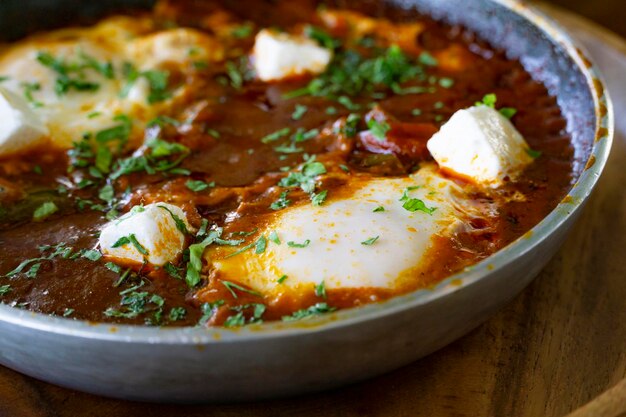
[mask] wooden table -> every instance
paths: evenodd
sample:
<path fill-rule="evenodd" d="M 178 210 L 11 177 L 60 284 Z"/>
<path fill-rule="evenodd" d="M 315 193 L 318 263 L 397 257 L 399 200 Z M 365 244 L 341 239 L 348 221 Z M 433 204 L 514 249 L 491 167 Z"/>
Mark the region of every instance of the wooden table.
<path fill-rule="evenodd" d="M 373 380 L 331 392 L 290 399 L 240 405 L 196 406 L 152 405 L 111 400 L 63 389 L 27 377 L 0 367 L 0 416 L 16 417 L 55 416 L 63 417 L 174 416 L 424 416 L 434 417 L 443 416 L 563 416 L 575 410 L 571 417 L 614 417 L 626 415 L 626 244 L 626 68 L 626 44 L 577 18 L 552 9 L 553 13 L 583 41 L 603 69 L 615 102 L 618 126 L 612 157 L 596 191 L 563 248 L 531 285 L 507 307 L 470 334 L 438 352 L 409 366 Z"/>

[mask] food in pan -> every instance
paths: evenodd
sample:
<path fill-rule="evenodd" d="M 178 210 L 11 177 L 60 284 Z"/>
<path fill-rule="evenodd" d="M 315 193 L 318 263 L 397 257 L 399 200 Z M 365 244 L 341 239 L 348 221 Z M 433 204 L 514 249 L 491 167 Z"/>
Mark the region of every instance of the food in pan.
<path fill-rule="evenodd" d="M 90 25 L 38 34 L 0 48 L 0 300 L 15 307 L 71 318 L 103 322 L 173 326 L 240 326 L 274 320 L 295 321 L 429 287 L 485 258 L 527 232 L 555 207 L 571 185 L 574 156 L 565 123 L 555 98 L 518 63 L 467 30 L 396 10 L 382 16 L 358 3 L 352 9 L 311 2 L 215 2 L 160 1 L 151 13 L 114 16 Z"/>

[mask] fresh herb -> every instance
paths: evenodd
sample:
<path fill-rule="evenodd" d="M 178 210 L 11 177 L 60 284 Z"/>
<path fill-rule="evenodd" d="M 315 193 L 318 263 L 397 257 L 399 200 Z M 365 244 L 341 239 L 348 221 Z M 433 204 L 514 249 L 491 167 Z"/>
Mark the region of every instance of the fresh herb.
<path fill-rule="evenodd" d="M 270 241 L 278 245 L 282 244 L 281 243 L 281 242 L 276 231 L 274 229 L 271 233 L 270 231 L 269 237 L 268 237 Z"/>
<path fill-rule="evenodd" d="M 134 234 L 129 234 L 128 236 L 124 236 L 119 238 L 112 246 L 112 248 L 116 248 L 124 246 L 128 244 L 132 244 L 141 255 L 147 256 L 148 252 L 139 242 Z"/>
<path fill-rule="evenodd" d="M 491 93 L 485 95 L 481 101 L 475 103 L 475 106 L 484 106 L 489 107 L 495 109 L 497 98 L 496 94 Z M 505 117 L 510 119 L 517 113 L 516 109 L 508 107 L 504 107 L 497 110 Z"/>
<path fill-rule="evenodd" d="M 289 127 L 287 127 L 267 135 L 262 138 L 261 137 L 261 142 L 264 143 L 269 143 L 273 141 L 275 141 L 289 134 L 291 130 Z"/>
<path fill-rule="evenodd" d="M 137 317 L 142 314 L 152 313 L 152 319 L 146 323 L 151 324 L 158 324 L 161 319 L 163 306 L 165 302 L 163 298 L 156 294 L 151 294 L 147 292 L 131 291 L 133 288 L 119 292 L 122 296 L 120 304 L 123 308 L 119 309 L 109 308 L 103 313 L 108 317 L 112 317 L 132 319 Z"/>
<path fill-rule="evenodd" d="M 423 201 L 417 198 L 410 198 L 405 200 L 402 207 L 408 211 L 411 212 L 421 211 L 426 213 L 430 215 L 437 209 L 433 207 L 431 208 L 427 207 Z"/>
<path fill-rule="evenodd" d="M 307 308 L 299 310 L 295 312 L 291 315 L 282 317 L 282 321 L 295 321 L 323 314 L 332 312 L 337 309 L 329 306 L 326 302 L 321 302 Z"/>
<path fill-rule="evenodd" d="M 287 244 L 289 247 L 296 248 L 304 248 L 308 246 L 312 242 L 308 239 L 301 243 L 299 243 L 292 241 L 287 242 Z"/>
<path fill-rule="evenodd" d="M 390 125 L 384 121 L 378 121 L 372 118 L 367 121 L 368 128 L 370 129 L 370 133 L 379 141 L 384 141 L 386 137 L 387 132 L 391 129 Z"/>
<path fill-rule="evenodd" d="M 255 253 L 257 254 L 261 254 L 265 252 L 267 245 L 267 240 L 264 236 L 260 236 L 258 240 L 256 241 L 255 246 Z"/>
<path fill-rule="evenodd" d="M 386 209 L 382 206 L 380 206 L 376 207 L 373 211 L 374 212 L 384 212 L 385 210 Z"/>
<path fill-rule="evenodd" d="M 122 71 L 126 80 L 126 82 L 120 93 L 120 97 L 124 98 L 127 97 L 132 87 L 141 78 L 145 79 L 148 83 L 149 89 L 147 100 L 150 105 L 170 98 L 172 94 L 167 90 L 169 82 L 169 71 L 154 70 L 138 71 L 131 63 L 127 62 L 123 65 Z"/>
<path fill-rule="evenodd" d="M 164 270 L 172 277 L 176 279 L 181 279 L 182 281 L 182 274 L 181 276 L 182 268 L 178 268 L 174 265 L 172 263 L 168 262 L 163 267 Z"/>
<path fill-rule="evenodd" d="M 327 297 L 325 285 L 325 283 L 326 282 L 322 281 L 320 283 L 315 286 L 315 294 L 318 298 L 319 297 L 326 299 Z"/>
<path fill-rule="evenodd" d="M 221 233 L 221 229 L 217 230 L 212 230 L 202 242 L 190 245 L 188 249 L 189 257 L 189 261 L 187 265 L 187 270 L 185 280 L 189 287 L 193 288 L 202 280 L 200 275 L 202 267 L 202 255 L 207 247 L 220 237 Z"/>
<path fill-rule="evenodd" d="M 360 110 L 361 106 L 353 102 L 348 96 L 344 95 L 341 96 L 337 98 L 337 102 L 342 105 L 347 109 L 351 111 L 356 111 Z"/>
<path fill-rule="evenodd" d="M 350 171 L 349 167 L 348 166 L 344 164 L 340 164 L 339 167 L 341 170 L 347 173 L 351 172 Z"/>
<path fill-rule="evenodd" d="M 328 191 L 329 190 L 324 190 L 318 193 L 312 193 L 310 196 L 311 201 L 314 206 L 322 206 L 325 201 L 327 197 Z"/>
<path fill-rule="evenodd" d="M 118 274 L 122 272 L 122 268 L 118 265 L 111 262 L 107 262 L 105 265 L 105 267 L 113 272 Z"/>
<path fill-rule="evenodd" d="M 254 291 L 232 282 L 231 281 L 221 280 L 220 282 L 221 282 L 236 300 L 238 297 L 235 291 L 234 292 L 235 289 L 255 296 L 262 297 L 262 294 L 256 291 Z"/>
<path fill-rule="evenodd" d="M 175 223 L 176 227 L 179 231 L 185 235 L 189 234 L 189 231 L 187 227 L 185 222 L 177 215 L 174 213 L 168 208 L 164 206 L 160 205 L 156 206 L 168 212 L 172 218 Z"/>
<path fill-rule="evenodd" d="M 217 310 L 219 308 L 225 304 L 224 300 L 218 300 L 213 302 L 206 302 L 201 305 L 201 309 L 202 315 L 198 323 L 199 326 L 205 326 L 213 316 Z"/>
<path fill-rule="evenodd" d="M 439 79 L 439 85 L 444 88 L 451 88 L 454 84 L 454 80 L 450 78 L 444 77 L 443 77 Z"/>
<path fill-rule="evenodd" d="M 542 154 L 542 152 L 537 150 L 534 150 L 530 148 L 526 148 L 526 152 L 531 158 L 535 159 L 539 158 Z"/>
<path fill-rule="evenodd" d="M 340 41 L 334 38 L 324 30 L 318 27 L 310 25 L 307 25 L 304 30 L 304 34 L 308 37 L 314 40 L 322 46 L 328 49 L 334 49 L 340 46 Z"/>
<path fill-rule="evenodd" d="M 296 104 L 293 112 L 291 116 L 292 120 L 300 120 L 308 110 L 308 108 L 306 105 Z"/>
<path fill-rule="evenodd" d="M 367 239 L 366 240 L 361 242 L 362 246 L 363 245 L 369 246 L 374 244 L 379 238 L 379 236 L 374 236 L 376 237 L 371 237 Z"/>
<path fill-rule="evenodd" d="M 85 70 L 91 69 L 109 79 L 114 79 L 113 65 L 109 62 L 101 63 L 94 58 L 82 52 L 79 55 L 79 60 L 75 62 L 70 62 L 57 58 L 46 52 L 39 52 L 36 57 L 37 61 L 44 66 L 58 73 L 54 88 L 57 95 L 61 96 L 66 94 L 71 90 L 91 92 L 99 90 L 100 84 L 86 80 Z"/>
<path fill-rule="evenodd" d="M 0 285 L 0 296 L 3 296 L 9 293 L 12 289 L 10 285 L 6 284 L 4 285 Z"/>
<path fill-rule="evenodd" d="M 316 187 L 315 181 L 316 177 L 326 173 L 327 171 L 323 163 L 311 159 L 302 165 L 300 172 L 292 172 L 286 177 L 282 178 L 279 182 L 279 186 L 290 188 L 299 186 L 305 193 L 310 194 L 314 192 Z"/>
<path fill-rule="evenodd" d="M 336 53 L 333 60 L 325 72 L 310 82 L 306 87 L 287 93 L 284 97 L 288 99 L 306 95 L 326 97 L 334 99 L 338 97 L 354 97 L 364 92 L 369 93 L 381 92 L 387 89 L 398 89 L 401 84 L 411 80 L 423 73 L 423 69 L 404 54 L 397 45 L 393 45 L 374 57 L 365 57 L 358 52 L 353 50 L 340 51 Z M 344 105 L 351 108 L 354 103 L 342 99 Z"/>
<path fill-rule="evenodd" d="M 47 218 L 59 210 L 58 206 L 52 201 L 45 202 L 34 211 L 33 216 L 33 221 L 41 221 Z"/>
<path fill-rule="evenodd" d="M 247 304 L 239 306 L 233 307 L 230 309 L 237 312 L 237 314 L 230 316 L 226 319 L 223 326 L 229 328 L 234 327 L 239 327 L 243 326 L 247 324 L 258 323 L 262 323 L 262 316 L 267 308 L 264 304 L 256 303 L 252 304 Z M 251 317 L 246 321 L 244 314 L 244 310 L 251 309 L 249 308 L 253 308 L 253 312 Z"/>
<path fill-rule="evenodd" d="M 74 309 L 70 308 L 65 308 L 63 313 L 62 316 L 64 317 L 68 317 L 72 315 L 75 311 Z"/>
<path fill-rule="evenodd" d="M 438 60 L 433 56 L 429 53 L 425 51 L 424 51 L 419 55 L 418 60 L 422 65 L 429 66 L 437 66 L 438 64 Z"/>
<path fill-rule="evenodd" d="M 238 26 L 231 30 L 231 35 L 236 38 L 240 39 L 249 37 L 252 33 L 253 31 L 253 27 L 252 23 L 248 22 L 247 22 L 242 25 Z"/>
<path fill-rule="evenodd" d="M 422 114 L 422 110 L 418 108 L 414 108 L 416 109 L 412 109 L 411 114 L 411 115 L 416 116 L 420 116 Z"/>
<path fill-rule="evenodd" d="M 81 251 L 81 255 L 82 257 L 91 261 L 95 262 L 101 259 L 102 255 L 99 251 L 91 249 L 87 250 L 83 250 Z"/>
<path fill-rule="evenodd" d="M 169 321 L 173 322 L 177 321 L 182 320 L 184 319 L 187 313 L 186 309 L 183 307 L 175 307 L 170 310 L 168 317 Z"/>
<path fill-rule="evenodd" d="M 287 197 L 289 190 L 286 190 L 282 192 L 277 200 L 271 203 L 270 208 L 273 210 L 280 210 L 288 206 L 291 202 Z"/>
<path fill-rule="evenodd" d="M 199 192 L 211 187 L 211 185 L 203 181 L 199 180 L 188 180 L 185 184 L 188 189 L 195 192 Z"/>
<path fill-rule="evenodd" d="M 42 89 L 40 83 L 34 82 L 21 82 L 20 85 L 23 89 L 24 96 L 28 102 L 30 104 L 34 107 L 38 108 L 43 106 L 43 103 L 39 101 L 34 98 L 33 93 Z"/>
<path fill-rule="evenodd" d="M 277 279 L 277 283 L 280 284 L 284 283 L 285 281 L 288 277 L 287 275 L 282 275 L 281 277 Z"/>

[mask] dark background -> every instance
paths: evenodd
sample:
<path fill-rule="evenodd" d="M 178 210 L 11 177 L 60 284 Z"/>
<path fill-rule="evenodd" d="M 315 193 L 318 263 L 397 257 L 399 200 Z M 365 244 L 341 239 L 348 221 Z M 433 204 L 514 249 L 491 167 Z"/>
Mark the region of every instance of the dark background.
<path fill-rule="evenodd" d="M 594 21 L 604 27 L 626 38 L 626 0 L 546 0 L 547 3 L 553 4 L 574 12 Z"/>

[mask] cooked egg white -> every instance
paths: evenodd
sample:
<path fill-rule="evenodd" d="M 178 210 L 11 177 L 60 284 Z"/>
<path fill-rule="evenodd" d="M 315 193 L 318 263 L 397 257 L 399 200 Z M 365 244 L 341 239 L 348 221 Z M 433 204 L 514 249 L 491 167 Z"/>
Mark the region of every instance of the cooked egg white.
<path fill-rule="evenodd" d="M 223 51 L 219 43 L 209 36 L 190 29 L 173 29 L 152 33 L 151 23 L 145 19 L 115 17 L 89 28 L 69 29 L 50 33 L 27 39 L 12 45 L 0 52 L 0 76 L 7 78 L 1 83 L 3 87 L 22 97 L 29 96 L 29 106 L 38 119 L 47 127 L 52 143 L 63 148 L 69 147 L 85 133 L 99 131 L 115 124 L 113 117 L 122 114 L 128 115 L 135 123 L 136 128 L 130 140 L 136 144 L 142 138 L 142 128 L 146 122 L 165 112 L 192 87 L 187 82 L 171 92 L 171 98 L 155 103 L 148 103 L 150 89 L 147 80 L 141 77 L 132 84 L 125 95 L 121 94 L 128 82 L 122 71 L 124 64 L 130 64 L 138 71 L 165 70 L 164 65 L 171 62 L 179 64 L 178 69 L 185 71 L 190 60 L 203 59 L 206 63 L 222 59 Z M 39 62 L 37 58 L 39 53 L 45 53 L 58 60 L 68 63 L 83 64 L 87 58 L 103 64 L 109 62 L 113 65 L 114 77 L 110 79 L 92 68 L 85 68 L 80 75 L 81 80 L 99 85 L 96 91 L 78 91 L 72 88 L 65 94 L 60 94 L 54 89 L 59 75 L 57 71 Z M 75 73 L 71 73 L 71 78 L 80 77 Z"/>
<path fill-rule="evenodd" d="M 413 278 L 425 265 L 425 256 L 433 244 L 432 237 L 436 235 L 447 236 L 470 216 L 475 215 L 462 201 L 467 198 L 461 187 L 439 175 L 434 165 L 427 165 L 409 178 L 373 179 L 354 184 L 354 194 L 333 199 L 318 207 L 308 203 L 284 209 L 261 232 L 268 240 L 266 250 L 258 255 L 253 249 L 229 257 L 237 248 L 210 247 L 205 256 L 221 279 L 231 280 L 243 283 L 256 290 L 269 294 L 293 290 L 307 290 L 323 281 L 327 289 L 366 287 L 392 289 L 404 285 L 409 270 Z M 424 210 L 410 211 L 402 207 L 408 199 L 420 199 L 424 204 Z M 274 243 L 271 238 L 277 236 L 281 244 Z M 283 275 L 287 276 L 283 283 L 276 282 Z"/>

